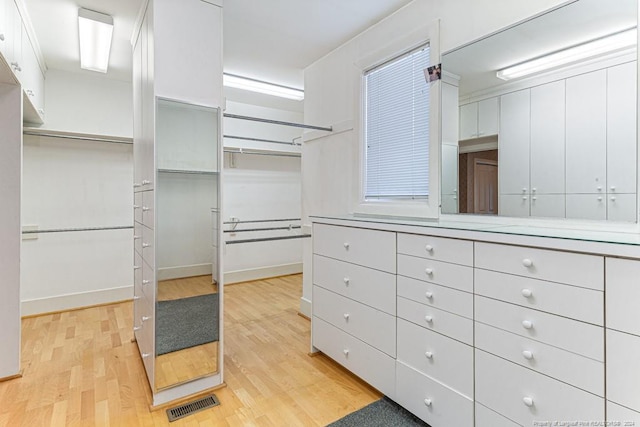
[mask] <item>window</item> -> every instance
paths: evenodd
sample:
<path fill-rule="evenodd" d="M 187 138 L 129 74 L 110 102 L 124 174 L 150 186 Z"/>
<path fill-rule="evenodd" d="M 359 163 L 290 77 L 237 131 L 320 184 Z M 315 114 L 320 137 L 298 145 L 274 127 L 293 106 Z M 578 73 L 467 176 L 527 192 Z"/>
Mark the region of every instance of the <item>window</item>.
<path fill-rule="evenodd" d="M 364 199 L 417 199 L 429 197 L 429 85 L 426 81 L 423 70 L 429 66 L 429 49 L 427 45 L 388 62 L 365 73 L 365 170 Z"/>

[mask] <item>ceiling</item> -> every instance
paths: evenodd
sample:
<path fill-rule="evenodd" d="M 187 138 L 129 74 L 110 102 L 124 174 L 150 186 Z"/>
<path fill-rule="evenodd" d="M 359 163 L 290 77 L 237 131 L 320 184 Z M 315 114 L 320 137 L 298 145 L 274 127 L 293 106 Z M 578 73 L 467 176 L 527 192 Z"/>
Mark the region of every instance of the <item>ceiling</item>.
<path fill-rule="evenodd" d="M 275 0 L 267 1 L 245 0 L 225 0 L 224 5 L 224 69 L 228 72 L 296 87 L 303 87 L 303 69 L 362 31 L 411 1 L 407 0 Z M 77 32 L 77 8 L 82 7 L 111 15 L 114 19 L 114 30 L 108 77 L 121 80 L 131 80 L 131 50 L 130 41 L 134 25 L 142 0 L 24 0 L 48 68 L 82 72 L 79 67 L 79 52 Z"/>

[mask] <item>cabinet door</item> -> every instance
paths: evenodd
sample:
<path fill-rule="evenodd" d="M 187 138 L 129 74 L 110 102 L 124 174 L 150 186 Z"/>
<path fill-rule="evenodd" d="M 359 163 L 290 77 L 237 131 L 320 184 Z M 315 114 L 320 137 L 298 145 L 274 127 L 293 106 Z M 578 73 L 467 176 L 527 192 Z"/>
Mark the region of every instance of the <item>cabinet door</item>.
<path fill-rule="evenodd" d="M 478 136 L 481 137 L 498 134 L 498 98 L 496 97 L 483 100 L 478 103 Z"/>
<path fill-rule="evenodd" d="M 133 123 L 133 132 L 134 144 L 133 148 L 134 154 L 134 191 L 141 191 L 142 171 L 142 136 L 143 134 L 142 127 L 142 55 L 141 42 L 142 34 L 139 34 L 134 48 L 132 70 L 133 102 L 133 112 L 134 116 Z M 141 202 L 136 205 L 141 206 Z"/>
<path fill-rule="evenodd" d="M 531 196 L 531 216 L 534 217 L 559 218 L 565 218 L 565 194 L 536 194 Z"/>
<path fill-rule="evenodd" d="M 473 103 L 460 106 L 460 140 L 464 140 L 478 137 L 477 119 L 478 121 L 478 103 Z"/>
<path fill-rule="evenodd" d="M 442 144 L 442 194 L 456 194 L 458 189 L 458 146 L 456 145 Z"/>
<path fill-rule="evenodd" d="M 531 88 L 531 192 L 546 194 L 561 194 L 565 192 L 565 81 L 559 81 Z"/>
<path fill-rule="evenodd" d="M 566 189 L 567 193 L 595 193 L 603 191 L 606 186 L 606 149 L 607 125 L 606 121 L 607 91 L 607 70 L 600 70 L 567 79 L 566 84 Z M 568 212 L 568 217 L 572 217 Z"/>
<path fill-rule="evenodd" d="M 6 16 L 7 14 L 7 5 L 6 7 L 7 0 L 0 0 L 0 52 L 6 57 L 6 50 L 7 28 L 7 23 L 8 21 Z"/>
<path fill-rule="evenodd" d="M 14 1 L 8 0 L 8 5 L 12 17 L 9 18 L 11 26 L 9 30 L 11 33 L 11 39 L 7 42 L 12 43 L 11 56 L 11 67 L 18 81 L 21 81 L 22 77 L 22 44 L 23 28 L 22 19 L 18 9 Z"/>
<path fill-rule="evenodd" d="M 566 194 L 566 217 L 574 219 L 603 220 L 607 219 L 607 203 L 605 195 L 593 194 Z"/>
<path fill-rule="evenodd" d="M 636 106 L 637 92 L 636 69 L 637 61 L 624 64 L 607 69 L 607 74 L 607 191 L 611 193 L 636 193 Z"/>
<path fill-rule="evenodd" d="M 442 142 L 445 144 L 453 144 L 457 145 L 459 139 L 458 134 L 459 129 L 458 126 L 458 87 L 442 82 Z"/>
<path fill-rule="evenodd" d="M 526 89 L 501 96 L 500 101 L 499 176 L 499 194 L 518 194 L 529 193 L 529 159 L 530 137 L 530 90 Z"/>
<path fill-rule="evenodd" d="M 23 66 L 23 73 L 22 85 L 24 91 L 35 110 L 41 115 L 43 114 L 44 100 L 44 78 L 36 54 L 35 50 L 28 36 L 25 31 L 22 40 Z"/>
<path fill-rule="evenodd" d="M 635 411 L 640 411 L 640 366 L 637 361 L 640 360 L 640 337 L 635 336 L 611 330 L 606 330 L 606 340 L 607 344 L 606 353 L 607 360 L 606 367 L 606 376 L 607 380 L 606 387 L 607 399 L 618 404 L 622 405 Z"/>
<path fill-rule="evenodd" d="M 633 222 L 637 222 L 636 194 L 610 194 L 607 195 L 607 219 L 612 221 Z"/>
<path fill-rule="evenodd" d="M 515 217 L 528 217 L 530 214 L 530 201 L 528 195 L 500 195 L 499 200 L 499 215 Z"/>
<path fill-rule="evenodd" d="M 640 276 L 640 261 L 634 260 L 611 258 L 606 258 L 606 327 L 635 335 L 640 336 L 640 312 L 638 308 L 640 305 L 640 286 L 638 286 L 638 279 Z"/>

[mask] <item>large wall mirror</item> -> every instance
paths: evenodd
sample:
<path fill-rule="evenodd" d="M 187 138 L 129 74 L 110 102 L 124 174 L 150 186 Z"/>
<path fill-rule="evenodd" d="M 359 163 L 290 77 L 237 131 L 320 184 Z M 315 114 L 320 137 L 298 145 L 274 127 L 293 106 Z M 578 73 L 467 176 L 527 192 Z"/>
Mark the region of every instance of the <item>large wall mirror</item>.
<path fill-rule="evenodd" d="M 216 373 L 218 369 L 220 303 L 219 298 L 220 266 L 218 218 L 220 205 L 219 180 L 220 163 L 219 154 L 219 110 L 158 98 L 156 120 L 156 161 L 157 173 L 156 196 L 156 251 L 157 281 L 155 346 L 156 344 L 155 389 L 160 390 Z"/>
<path fill-rule="evenodd" d="M 637 134 L 637 0 L 578 0 L 443 55 L 442 116 L 442 214 L 462 213 L 521 217 L 560 218 L 636 222 L 638 217 L 637 196 L 638 175 Z"/>

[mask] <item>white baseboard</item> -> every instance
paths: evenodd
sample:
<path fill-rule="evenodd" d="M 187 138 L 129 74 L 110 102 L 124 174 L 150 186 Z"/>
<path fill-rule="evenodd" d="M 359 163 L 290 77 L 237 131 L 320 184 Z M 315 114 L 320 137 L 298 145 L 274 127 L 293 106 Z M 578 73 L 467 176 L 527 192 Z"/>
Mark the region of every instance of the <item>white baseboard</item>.
<path fill-rule="evenodd" d="M 311 318 L 312 314 L 311 305 L 311 301 L 301 296 L 300 301 L 300 306 L 299 310 L 300 314 L 301 314 L 309 318 Z"/>
<path fill-rule="evenodd" d="M 72 309 L 116 302 L 125 300 L 129 300 L 133 298 L 133 285 L 130 286 L 98 290 L 37 299 L 25 300 L 21 302 L 21 316 L 27 316 L 45 313 L 64 311 Z"/>
<path fill-rule="evenodd" d="M 179 278 L 208 275 L 212 274 L 212 263 L 205 263 L 207 264 L 202 264 L 182 266 L 162 268 L 159 268 L 157 272 L 157 280 L 161 281 L 164 280 L 169 280 Z"/>
<path fill-rule="evenodd" d="M 262 279 L 293 274 L 302 273 L 303 269 L 303 263 L 291 263 L 293 264 L 288 264 L 250 269 L 227 272 L 224 275 L 224 283 L 229 284 Z"/>

